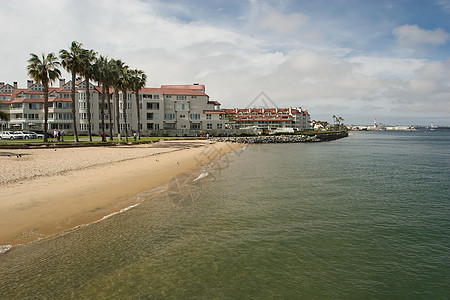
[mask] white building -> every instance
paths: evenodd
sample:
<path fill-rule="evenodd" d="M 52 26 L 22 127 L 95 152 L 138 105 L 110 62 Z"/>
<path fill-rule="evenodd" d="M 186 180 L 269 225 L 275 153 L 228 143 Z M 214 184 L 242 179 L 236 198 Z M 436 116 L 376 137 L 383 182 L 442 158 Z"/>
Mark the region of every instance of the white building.
<path fill-rule="evenodd" d="M 210 100 L 206 93 L 204 85 L 195 84 L 193 85 L 165 85 L 158 88 L 144 88 L 140 91 L 139 100 L 141 118 L 141 133 L 145 135 L 157 134 L 165 130 L 181 130 L 192 135 L 198 131 L 220 131 L 224 129 L 227 122 L 224 111 L 220 110 L 220 103 Z M 41 84 L 36 84 L 29 80 L 26 89 L 18 87 L 16 82 L 12 85 L 0 83 L 0 110 L 8 113 L 10 118 L 5 127 L 24 130 L 42 130 L 44 123 L 44 111 L 43 88 Z M 73 129 L 71 90 L 72 82 L 61 79 L 58 87 L 50 87 L 49 92 L 49 130 L 60 129 L 70 134 Z M 85 81 L 77 80 L 76 84 L 76 100 L 77 130 L 84 135 L 88 130 L 87 107 L 85 85 Z M 101 88 L 90 84 L 91 127 L 93 134 L 99 134 L 101 130 Z M 126 95 L 126 102 L 127 126 L 129 131 L 133 130 L 137 131 L 137 122 L 136 95 L 129 91 Z M 105 129 L 109 131 L 110 116 L 108 114 L 108 105 L 111 105 L 114 135 L 118 133 L 115 123 L 116 117 L 114 94 L 111 89 L 110 103 L 106 103 L 104 111 L 105 123 Z M 124 98 L 123 92 L 119 92 L 119 108 L 120 130 L 122 134 L 125 128 L 123 112 Z"/>
<path fill-rule="evenodd" d="M 269 129 L 274 130 L 280 128 L 292 128 L 296 130 L 306 130 L 311 129 L 310 122 L 310 115 L 306 110 L 302 110 L 300 107 L 296 108 L 289 107 L 291 108 L 252 108 L 240 109 L 236 108 L 232 109 L 226 109 L 227 116 L 234 121 L 234 128 L 243 128 L 254 127 L 260 129 Z"/>

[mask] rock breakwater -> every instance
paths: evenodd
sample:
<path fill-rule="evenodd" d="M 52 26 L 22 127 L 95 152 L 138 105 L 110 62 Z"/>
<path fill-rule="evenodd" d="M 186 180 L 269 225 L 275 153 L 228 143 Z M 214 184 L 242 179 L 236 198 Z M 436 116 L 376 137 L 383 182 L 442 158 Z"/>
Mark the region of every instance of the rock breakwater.
<path fill-rule="evenodd" d="M 313 136 L 305 135 L 287 135 L 265 136 L 260 136 L 238 137 L 217 137 L 213 138 L 214 141 L 225 142 L 247 143 L 251 144 L 268 143 L 293 143 L 312 142 L 316 142 L 329 141 L 349 136 L 347 132 L 342 132 L 340 133 L 334 133 L 318 134 Z"/>

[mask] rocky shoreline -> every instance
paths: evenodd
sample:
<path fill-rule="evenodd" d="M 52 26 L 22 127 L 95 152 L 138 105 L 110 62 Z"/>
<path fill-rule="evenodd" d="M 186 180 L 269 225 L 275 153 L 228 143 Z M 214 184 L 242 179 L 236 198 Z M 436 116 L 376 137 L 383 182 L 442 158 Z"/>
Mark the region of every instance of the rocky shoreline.
<path fill-rule="evenodd" d="M 329 133 L 317 134 L 313 136 L 305 135 L 283 135 L 261 136 L 235 137 L 214 137 L 213 140 L 220 142 L 231 142 L 249 144 L 272 143 L 295 143 L 314 142 L 318 142 L 329 141 L 338 139 L 343 138 L 348 136 L 348 132 L 341 132 L 337 133 Z"/>

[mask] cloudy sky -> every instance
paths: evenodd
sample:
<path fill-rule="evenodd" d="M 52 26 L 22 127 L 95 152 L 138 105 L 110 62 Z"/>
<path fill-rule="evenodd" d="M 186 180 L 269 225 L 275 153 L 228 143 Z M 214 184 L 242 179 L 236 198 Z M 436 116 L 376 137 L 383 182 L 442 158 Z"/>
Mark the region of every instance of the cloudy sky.
<path fill-rule="evenodd" d="M 131 67 L 144 70 L 148 76 L 148 87 L 157 87 L 163 84 L 190 84 L 196 82 L 206 85 L 206 91 L 212 100 L 219 100 L 224 108 L 270 105 L 279 107 L 300 106 L 310 112 L 312 119 L 332 121 L 331 115 L 342 116 L 347 124 L 371 124 L 374 117 L 386 124 L 428 124 L 450 125 L 450 0 L 282 0 L 278 1 L 242 0 L 90 0 L 0 0 L 0 20 L 2 20 L 0 81 L 10 83 L 17 81 L 20 87 L 26 87 L 26 66 L 30 53 L 57 52 L 75 40 L 109 58 L 121 59 Z"/>

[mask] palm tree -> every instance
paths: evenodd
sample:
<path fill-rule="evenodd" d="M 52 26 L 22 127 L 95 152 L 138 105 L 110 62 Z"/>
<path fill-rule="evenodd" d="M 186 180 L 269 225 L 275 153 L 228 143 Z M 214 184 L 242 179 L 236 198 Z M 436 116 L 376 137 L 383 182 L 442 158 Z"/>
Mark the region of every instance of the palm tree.
<path fill-rule="evenodd" d="M 130 70 L 130 85 L 132 90 L 134 91 L 136 99 L 137 119 L 138 124 L 137 125 L 138 137 L 140 141 L 140 131 L 141 123 L 140 116 L 139 95 L 139 90 L 145 87 L 147 78 L 146 74 L 142 70 L 134 69 L 135 70 Z"/>
<path fill-rule="evenodd" d="M 93 65 L 96 59 L 97 54 L 94 50 L 82 49 L 81 56 L 82 71 L 81 72 L 84 77 L 85 77 L 85 81 L 86 87 L 85 86 L 86 95 L 87 113 L 88 125 L 89 141 L 92 141 L 91 117 L 90 98 L 90 79 L 93 77 L 94 69 Z"/>
<path fill-rule="evenodd" d="M 94 71 L 95 69 L 94 76 L 95 80 L 97 81 L 99 86 L 102 85 L 102 91 L 100 95 L 101 103 L 100 110 L 101 108 L 101 129 L 103 134 L 102 135 L 103 137 L 105 125 L 105 115 L 104 111 L 105 103 L 106 87 L 107 75 L 107 71 L 108 61 L 107 57 L 100 56 L 100 57 L 96 59 L 96 61 L 94 65 Z"/>
<path fill-rule="evenodd" d="M 60 64 L 57 60 L 57 58 L 54 53 L 50 53 L 46 55 L 43 52 L 41 60 L 38 55 L 32 53 L 30 58 L 28 60 L 29 65 L 27 66 L 28 74 L 33 79 L 37 82 L 42 84 L 44 89 L 44 142 L 48 141 L 47 133 L 48 129 L 48 107 L 49 87 L 49 83 L 51 83 L 61 76 L 61 72 L 58 68 Z"/>
<path fill-rule="evenodd" d="M 342 126 L 340 126 L 340 128 L 344 128 L 344 124 L 343 123 L 344 119 L 342 117 L 338 117 L 339 123 L 340 124 L 342 124 Z"/>
<path fill-rule="evenodd" d="M 75 41 L 73 41 L 68 51 L 64 49 L 60 50 L 60 57 L 62 61 L 61 63 L 62 67 L 72 74 L 72 87 L 71 91 L 72 105 L 72 112 L 75 142 L 79 142 L 78 138 L 76 116 L 76 106 L 75 93 L 76 75 L 81 73 L 83 68 L 82 59 L 82 47 L 81 49 L 82 44 Z"/>
<path fill-rule="evenodd" d="M 121 88 L 121 80 L 124 70 L 128 68 L 121 60 L 111 60 L 110 63 L 111 64 L 112 80 L 111 82 L 114 89 L 114 98 L 115 108 L 116 122 L 117 134 L 120 135 L 120 121 L 119 100 L 119 91 Z"/>
<path fill-rule="evenodd" d="M 114 62 L 115 61 L 111 60 L 107 62 L 105 70 L 105 86 L 106 100 L 108 104 L 109 123 L 110 131 L 110 139 L 112 142 L 113 138 L 113 120 L 112 107 L 113 105 L 111 99 L 110 88 L 114 83 L 117 76 L 118 76 L 116 71 L 115 69 Z"/>
<path fill-rule="evenodd" d="M 125 130 L 125 141 L 128 142 L 128 135 L 127 116 L 126 112 L 127 108 L 127 92 L 131 86 L 130 75 L 130 71 L 127 66 L 122 69 L 122 72 L 119 85 L 122 92 L 123 98 L 123 105 L 122 109 L 124 126 Z"/>

